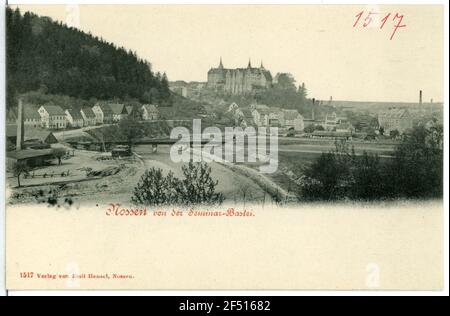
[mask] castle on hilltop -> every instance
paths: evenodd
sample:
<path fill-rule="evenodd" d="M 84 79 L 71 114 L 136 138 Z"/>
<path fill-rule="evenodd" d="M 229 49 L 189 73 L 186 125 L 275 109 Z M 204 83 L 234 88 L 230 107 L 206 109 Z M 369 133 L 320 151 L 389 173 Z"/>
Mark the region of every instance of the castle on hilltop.
<path fill-rule="evenodd" d="M 223 65 L 221 58 L 218 68 L 211 68 L 208 73 L 207 87 L 215 91 L 238 95 L 239 94 L 243 94 L 250 93 L 256 90 L 270 88 L 272 84 L 272 77 L 270 71 L 266 70 L 261 62 L 260 67 L 256 68 L 252 67 L 250 60 L 247 67 L 248 68 L 225 69 Z"/>

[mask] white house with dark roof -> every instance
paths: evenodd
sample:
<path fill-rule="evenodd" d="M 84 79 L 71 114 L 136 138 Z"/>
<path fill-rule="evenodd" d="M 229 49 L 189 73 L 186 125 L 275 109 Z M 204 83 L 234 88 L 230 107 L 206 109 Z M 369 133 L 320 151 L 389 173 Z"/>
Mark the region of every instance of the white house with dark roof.
<path fill-rule="evenodd" d="M 56 105 L 43 105 L 37 110 L 41 118 L 41 126 L 46 128 L 53 129 L 64 129 L 67 125 L 67 121 L 66 116 L 64 110 L 60 107 Z"/>
<path fill-rule="evenodd" d="M 84 122 L 83 125 L 86 126 L 92 126 L 96 125 L 96 116 L 92 108 L 88 107 L 83 107 L 80 111 L 80 113 L 82 117 Z"/>
<path fill-rule="evenodd" d="M 288 129 L 293 129 L 296 131 L 303 131 L 304 127 L 304 120 L 302 115 L 296 110 L 281 109 L 280 114 L 280 126 L 285 128 Z"/>
<path fill-rule="evenodd" d="M 253 116 L 253 120 L 254 122 L 258 127 L 263 126 L 268 126 L 268 117 L 270 113 L 270 108 L 266 105 L 251 105 L 251 107 L 250 108 Z"/>
<path fill-rule="evenodd" d="M 114 103 L 110 103 L 109 106 L 112 112 L 112 116 L 113 122 L 118 122 L 127 116 L 128 116 L 128 113 L 126 108 L 124 104 Z"/>
<path fill-rule="evenodd" d="M 39 113 L 38 112 L 38 107 L 32 104 L 24 104 L 23 108 L 24 112 L 24 124 L 25 126 L 36 127 L 40 127 L 41 125 L 41 117 Z M 17 110 L 18 109 L 15 108 L 8 110 L 6 117 L 6 123 L 9 124 L 16 124 L 17 122 Z"/>
<path fill-rule="evenodd" d="M 68 124 L 72 127 L 83 127 L 84 123 L 84 122 L 83 118 L 80 112 L 72 109 L 67 109 L 66 111 L 65 109 L 66 118 L 68 122 Z"/>
<path fill-rule="evenodd" d="M 159 117 L 159 111 L 157 105 L 151 104 L 145 104 L 141 106 L 142 114 L 142 119 L 145 120 L 157 120 Z"/>
<path fill-rule="evenodd" d="M 110 106 L 111 105 L 104 102 L 98 102 L 91 108 L 94 113 L 96 117 L 96 124 L 109 124 L 113 123 L 113 112 Z"/>
<path fill-rule="evenodd" d="M 36 106 L 30 105 L 24 105 L 24 125 L 27 126 L 33 127 L 35 128 L 41 126 L 41 117 L 38 112 L 38 108 Z"/>

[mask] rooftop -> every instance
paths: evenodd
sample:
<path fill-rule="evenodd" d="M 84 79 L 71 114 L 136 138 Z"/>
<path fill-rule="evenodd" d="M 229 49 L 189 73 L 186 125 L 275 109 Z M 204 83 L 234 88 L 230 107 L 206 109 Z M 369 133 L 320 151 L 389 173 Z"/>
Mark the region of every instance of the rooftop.
<path fill-rule="evenodd" d="M 74 120 L 82 120 L 83 118 L 80 112 L 73 109 L 70 109 L 66 110 L 71 116 Z"/>
<path fill-rule="evenodd" d="M 402 118 L 410 115 L 407 109 L 397 108 L 392 108 L 388 110 L 380 113 L 379 112 L 379 117 L 390 118 Z"/>
<path fill-rule="evenodd" d="M 144 107 L 148 112 L 152 112 L 157 111 L 157 105 L 151 104 L 145 104 L 141 106 Z"/>
<path fill-rule="evenodd" d="M 114 103 L 110 103 L 109 106 L 113 114 L 117 115 L 122 114 L 126 114 L 126 110 L 124 104 Z"/>
<path fill-rule="evenodd" d="M 95 118 L 95 114 L 92 109 L 93 108 L 87 107 L 83 107 L 82 110 L 86 117 L 89 118 Z"/>
<path fill-rule="evenodd" d="M 31 126 L 24 126 L 24 140 L 33 139 L 38 139 L 45 140 L 52 132 L 49 131 L 44 129 L 29 127 Z M 5 131 L 6 137 L 17 137 L 17 124 L 8 124 L 6 125 L 6 129 Z"/>
<path fill-rule="evenodd" d="M 17 159 L 18 160 L 31 158 L 35 157 L 48 156 L 55 154 L 55 150 L 50 148 L 51 149 L 28 149 L 13 151 L 7 152 L 6 155 L 9 158 Z"/>
<path fill-rule="evenodd" d="M 65 113 L 61 107 L 56 105 L 42 105 L 43 108 L 48 112 L 50 116 L 63 115 L 65 115 Z"/>
<path fill-rule="evenodd" d="M 112 109 L 111 110 L 110 104 L 108 104 L 104 102 L 99 102 L 95 104 L 95 106 L 99 106 L 102 111 L 104 115 L 111 115 L 113 114 Z"/>

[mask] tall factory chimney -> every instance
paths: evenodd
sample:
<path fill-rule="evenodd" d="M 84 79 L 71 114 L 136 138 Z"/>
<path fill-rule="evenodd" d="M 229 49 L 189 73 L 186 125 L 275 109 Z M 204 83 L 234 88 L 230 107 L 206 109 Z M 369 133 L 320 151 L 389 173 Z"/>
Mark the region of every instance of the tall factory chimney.
<path fill-rule="evenodd" d="M 18 103 L 18 108 L 17 127 L 17 131 L 16 146 L 16 150 L 21 150 L 24 142 L 24 113 L 22 100 L 23 99 L 19 98 Z"/>
<path fill-rule="evenodd" d="M 315 118 L 314 108 L 315 106 L 315 98 L 312 98 L 312 119 L 314 122 Z"/>
<path fill-rule="evenodd" d="M 419 104 L 421 107 L 422 103 L 422 90 L 420 90 L 419 93 Z"/>

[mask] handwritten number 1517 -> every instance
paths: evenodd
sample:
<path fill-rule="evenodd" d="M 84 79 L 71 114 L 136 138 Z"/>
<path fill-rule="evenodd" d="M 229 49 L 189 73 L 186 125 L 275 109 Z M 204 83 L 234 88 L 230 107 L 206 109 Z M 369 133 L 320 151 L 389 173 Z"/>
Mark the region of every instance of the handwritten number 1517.
<path fill-rule="evenodd" d="M 397 29 L 406 27 L 406 25 L 402 23 L 404 16 L 400 14 L 396 13 L 395 12 L 395 16 L 391 19 L 392 14 L 388 12 L 388 14 L 384 16 L 381 20 L 381 22 L 379 28 L 382 29 L 388 21 L 392 21 L 393 23 L 393 31 L 391 35 L 390 39 L 391 41 L 396 33 Z M 364 23 L 361 25 L 365 28 L 374 23 L 373 21 L 374 17 L 378 15 L 380 13 L 374 12 L 368 12 L 365 16 L 365 18 L 362 23 Z M 364 11 L 360 11 L 356 16 L 356 20 L 354 24 L 353 23 L 353 27 L 356 27 L 360 21 L 364 14 Z"/>

